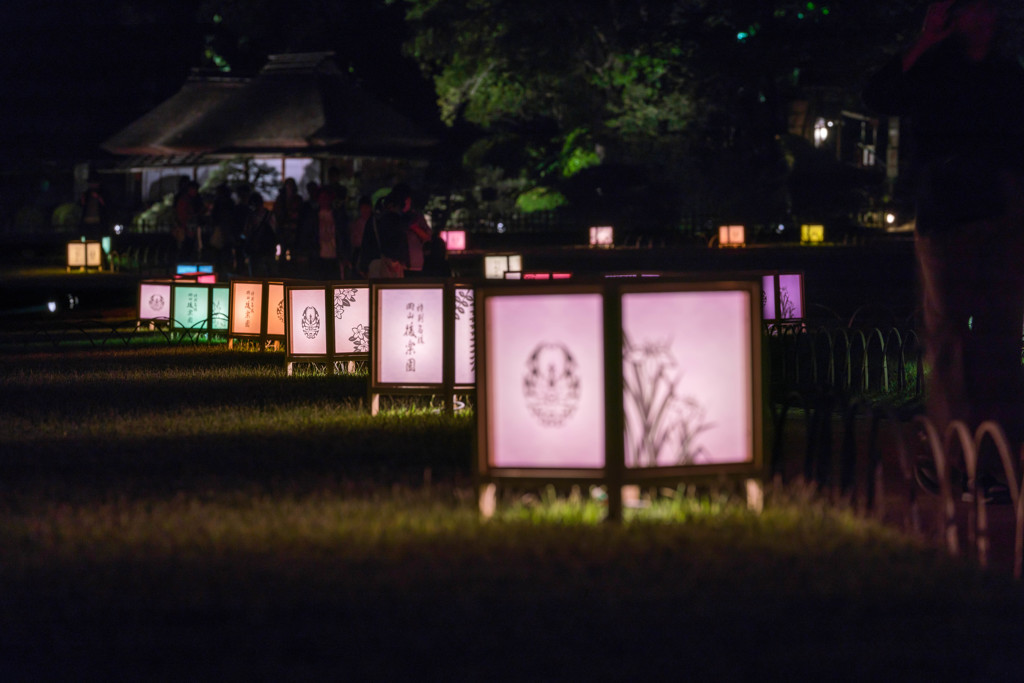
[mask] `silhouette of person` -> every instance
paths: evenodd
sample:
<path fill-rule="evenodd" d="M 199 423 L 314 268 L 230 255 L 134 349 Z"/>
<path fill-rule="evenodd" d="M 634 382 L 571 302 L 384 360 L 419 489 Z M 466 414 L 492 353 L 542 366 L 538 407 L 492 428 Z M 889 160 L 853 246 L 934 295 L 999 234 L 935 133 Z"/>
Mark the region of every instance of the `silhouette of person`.
<path fill-rule="evenodd" d="M 406 227 L 406 239 L 407 245 L 404 250 L 405 256 L 403 260 L 407 276 L 414 276 L 420 273 L 424 266 L 424 244 L 430 239 L 431 231 L 424 215 L 413 208 L 413 192 L 410 186 L 404 183 L 400 183 L 394 186 L 391 195 L 397 204 Z"/>
<path fill-rule="evenodd" d="M 202 248 L 200 224 L 204 211 L 203 203 L 199 193 L 199 183 L 184 176 L 179 184 L 179 190 L 174 201 L 174 222 L 172 233 L 177 245 L 178 257 L 188 259 L 200 257 Z"/>
<path fill-rule="evenodd" d="M 294 253 L 303 201 L 294 178 L 286 178 L 274 202 L 273 209 L 278 238 L 282 248 L 282 261 L 286 262 L 295 257 Z"/>
<path fill-rule="evenodd" d="M 110 212 L 108 199 L 98 176 L 90 175 L 87 185 L 87 189 L 83 192 L 79 200 L 81 211 L 80 227 L 83 235 L 90 239 L 98 239 L 104 236 L 107 232 L 108 221 Z"/>
<path fill-rule="evenodd" d="M 232 272 L 234 267 L 232 255 L 234 244 L 234 237 L 232 226 L 235 216 L 236 206 L 227 184 L 221 183 L 216 188 L 210 211 L 211 234 L 207 243 L 217 272 L 224 276 Z"/>
<path fill-rule="evenodd" d="M 318 263 L 319 241 L 319 202 L 320 186 L 316 181 L 311 181 L 306 184 L 307 199 L 303 202 L 299 218 L 298 229 L 293 257 L 295 274 L 301 277 L 313 277 L 314 263 Z"/>
<path fill-rule="evenodd" d="M 1024 70 L 1014 55 L 1003 54 L 1001 7 L 991 0 L 947 0 L 930 5 L 919 37 L 905 53 L 875 73 L 864 93 L 865 104 L 879 113 L 905 116 L 911 135 L 911 174 L 916 190 L 915 248 L 921 294 L 923 337 L 928 374 L 926 378 L 926 410 L 942 434 L 951 420 L 964 420 L 971 428 L 988 419 L 998 420 L 1015 446 L 1024 438 L 1024 375 L 1021 363 L 1021 341 L 1024 328 L 1024 174 Z"/>

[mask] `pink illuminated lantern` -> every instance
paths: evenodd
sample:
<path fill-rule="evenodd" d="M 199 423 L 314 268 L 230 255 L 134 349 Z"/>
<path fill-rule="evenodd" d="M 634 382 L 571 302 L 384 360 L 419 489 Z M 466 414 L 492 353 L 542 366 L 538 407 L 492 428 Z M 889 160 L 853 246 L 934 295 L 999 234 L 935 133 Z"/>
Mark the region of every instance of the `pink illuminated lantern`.
<path fill-rule="evenodd" d="M 443 282 L 406 283 L 376 282 L 371 284 L 371 323 L 374 333 L 371 343 L 370 366 L 370 413 L 377 414 L 380 394 L 406 395 L 425 394 L 443 396 L 448 413 L 453 410 L 455 394 L 475 390 L 475 297 L 473 288 L 448 280 Z"/>
<path fill-rule="evenodd" d="M 142 280 L 139 285 L 138 306 L 138 318 L 140 322 L 146 322 L 165 321 L 169 320 L 171 312 L 171 290 L 172 286 L 170 281 Z"/>
<path fill-rule="evenodd" d="M 467 245 L 466 232 L 462 230 L 458 230 L 446 231 L 448 230 L 439 232 L 441 238 L 445 243 L 448 251 L 455 252 L 465 251 Z"/>
<path fill-rule="evenodd" d="M 614 246 L 614 230 L 612 226 L 593 226 L 589 228 L 589 246 L 609 247 Z"/>
<path fill-rule="evenodd" d="M 802 273 L 782 273 L 777 272 L 762 275 L 762 317 L 767 322 L 775 321 L 779 322 L 801 320 L 804 316 L 804 290 Z"/>
<path fill-rule="evenodd" d="M 606 279 L 603 284 L 542 283 L 528 289 L 495 285 L 478 289 L 478 441 L 477 471 L 482 512 L 493 509 L 495 485 L 504 482 L 575 482 L 607 485 L 609 518 L 621 517 L 622 487 L 705 478 L 753 478 L 762 474 L 759 283 L 755 281 L 697 282 L 666 278 Z"/>
<path fill-rule="evenodd" d="M 329 341 L 331 335 L 332 317 L 327 304 L 327 285 L 319 286 L 286 286 L 285 291 L 286 345 L 286 362 L 290 364 L 298 360 L 305 361 L 329 361 Z"/>

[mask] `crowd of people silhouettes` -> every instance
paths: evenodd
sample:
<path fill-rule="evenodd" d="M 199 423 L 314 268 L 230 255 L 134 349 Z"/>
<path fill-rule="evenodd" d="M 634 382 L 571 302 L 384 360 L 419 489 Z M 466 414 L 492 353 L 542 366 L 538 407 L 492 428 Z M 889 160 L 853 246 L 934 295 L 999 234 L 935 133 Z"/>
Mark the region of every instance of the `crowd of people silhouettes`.
<path fill-rule="evenodd" d="M 425 215 L 416 208 L 415 193 L 407 183 L 398 183 L 374 203 L 370 195 L 360 195 L 353 206 L 339 169 L 331 167 L 323 183 L 307 182 L 303 196 L 295 179 L 286 177 L 272 203 L 245 182 L 232 189 L 226 184 L 218 185 L 209 199 L 200 195 L 198 182 L 182 177 L 173 204 L 172 234 L 180 261 L 195 260 L 211 262 L 222 276 L 235 275 L 305 279 L 396 278 L 450 275 L 444 241 L 431 227 Z"/>

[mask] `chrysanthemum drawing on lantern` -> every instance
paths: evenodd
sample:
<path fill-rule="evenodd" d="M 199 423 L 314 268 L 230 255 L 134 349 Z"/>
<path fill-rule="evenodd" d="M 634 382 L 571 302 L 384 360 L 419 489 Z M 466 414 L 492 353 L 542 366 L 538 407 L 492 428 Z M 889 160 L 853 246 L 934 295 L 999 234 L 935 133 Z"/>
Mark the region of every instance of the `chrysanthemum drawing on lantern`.
<path fill-rule="evenodd" d="M 467 316 L 469 328 L 469 365 L 471 370 L 475 371 L 475 331 L 474 310 L 474 291 L 471 289 L 457 289 L 455 295 L 455 317 L 457 321 L 462 320 L 463 316 Z"/>
<path fill-rule="evenodd" d="M 151 309 L 155 311 L 159 311 L 163 309 L 165 302 L 164 298 L 159 294 L 152 294 L 149 299 L 149 305 Z"/>
<path fill-rule="evenodd" d="M 357 290 L 353 288 L 335 289 L 334 300 L 334 315 L 337 320 L 342 320 L 344 313 L 344 309 L 351 306 L 355 301 Z"/>
<path fill-rule="evenodd" d="M 369 327 L 362 324 L 358 324 L 352 328 L 352 336 L 347 339 L 353 343 L 355 353 L 356 352 L 368 352 L 369 346 Z"/>
<path fill-rule="evenodd" d="M 646 341 L 635 345 L 624 335 L 623 355 L 626 465 L 630 467 L 646 467 L 695 464 L 707 453 L 699 441 L 700 435 L 715 426 L 706 421 L 707 410 L 697 399 L 680 393 L 684 373 L 678 367 L 672 354 L 670 341 Z"/>

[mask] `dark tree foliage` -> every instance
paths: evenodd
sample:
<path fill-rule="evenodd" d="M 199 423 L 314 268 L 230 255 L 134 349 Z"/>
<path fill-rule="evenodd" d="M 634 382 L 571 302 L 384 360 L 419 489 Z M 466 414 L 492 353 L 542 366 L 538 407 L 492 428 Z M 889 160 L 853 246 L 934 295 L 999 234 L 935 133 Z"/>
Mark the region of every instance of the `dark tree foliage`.
<path fill-rule="evenodd" d="M 763 215 L 786 210 L 786 183 L 797 145 L 786 145 L 788 105 L 810 87 L 828 87 L 840 94 L 841 106 L 859 109 L 858 95 L 864 76 L 884 61 L 917 26 L 925 3 L 911 0 L 826 0 L 822 2 L 743 0 L 457 0 L 404 0 L 412 36 L 405 50 L 434 82 L 443 121 L 450 125 L 465 121 L 481 128 L 492 155 L 478 154 L 478 159 L 523 164 L 527 172 L 550 184 L 554 175 L 571 176 L 600 161 L 654 168 L 660 179 L 689 192 L 688 206 L 720 211 L 725 206 L 746 205 L 745 212 Z M 587 192 L 578 181 L 564 188 L 586 202 Z M 516 157 L 507 152 L 526 149 Z"/>

